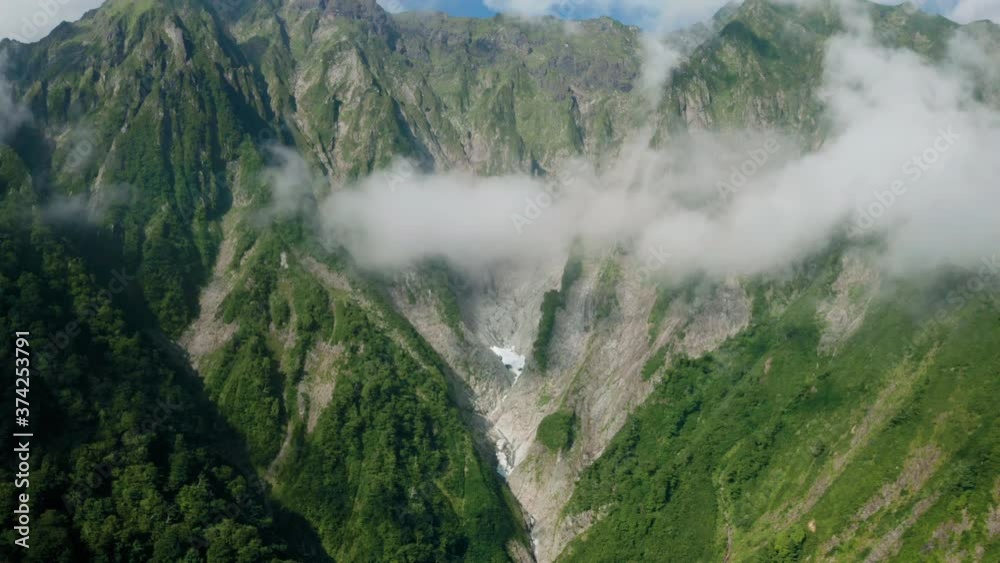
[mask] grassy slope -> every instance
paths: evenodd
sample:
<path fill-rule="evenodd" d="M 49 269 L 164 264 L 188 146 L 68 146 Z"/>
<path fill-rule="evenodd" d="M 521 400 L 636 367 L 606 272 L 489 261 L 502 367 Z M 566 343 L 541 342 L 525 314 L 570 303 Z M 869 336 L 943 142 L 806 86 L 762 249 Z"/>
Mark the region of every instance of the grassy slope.
<path fill-rule="evenodd" d="M 796 561 L 819 556 L 856 561 L 878 552 L 903 560 L 962 553 L 968 556 L 981 546 L 988 561 L 1000 552 L 1000 546 L 987 530 L 988 515 L 1000 500 L 995 498 L 1000 472 L 1000 434 L 989 398 L 998 391 L 1000 358 L 996 345 L 997 308 L 979 300 L 960 309 L 947 308 L 942 295 L 928 295 L 928 290 L 909 288 L 874 307 L 860 330 L 834 356 L 816 354 L 819 332 L 814 305 L 828 290 L 828 275 L 795 294 L 787 308 L 778 313 L 764 303 L 763 290 L 758 292 L 754 324 L 711 357 L 684 361 L 670 370 L 645 406 L 636 412 L 599 461 L 583 475 L 568 511 L 594 510 L 605 516 L 565 551 L 564 560 L 722 560 Z M 946 326 L 937 327 L 911 312 L 916 301 L 932 314 L 947 310 Z M 948 522 L 961 523 L 966 516 L 973 524 L 967 532 L 949 535 Z"/>

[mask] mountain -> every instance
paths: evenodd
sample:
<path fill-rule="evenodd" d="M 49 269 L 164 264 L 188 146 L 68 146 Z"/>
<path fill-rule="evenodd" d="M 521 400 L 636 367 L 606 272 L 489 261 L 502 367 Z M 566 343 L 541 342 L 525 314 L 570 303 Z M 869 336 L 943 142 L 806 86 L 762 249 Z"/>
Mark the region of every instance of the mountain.
<path fill-rule="evenodd" d="M 388 14 L 372 0 L 113 0 L 35 44 L 0 43 L 6 58 L 0 100 L 9 118 L 0 121 L 0 323 L 6 332 L 30 331 L 33 354 L 32 549 L 14 548 L 14 516 L 7 517 L 3 555 L 11 561 L 658 560 L 668 561 L 995 560 L 1000 553 L 1000 438 L 996 416 L 998 320 L 995 295 L 967 290 L 984 274 L 947 267 L 898 282 L 878 266 L 885 241 L 839 234 L 780 271 L 730 276 L 650 276 L 647 252 L 622 245 L 599 250 L 578 242 L 568 253 L 536 265 L 472 271 L 437 255 L 388 271 L 375 269 L 319 223 L 326 192 L 360 193 L 365 181 L 407 184 L 417 175 L 557 180 L 569 163 L 584 161 L 600 173 L 644 149 L 686 151 L 705 134 L 780 130 L 797 154 L 814 154 L 834 141 L 838 126 L 827 87 L 829 47 L 856 25 L 834 1 L 801 6 L 757 0 L 727 6 L 709 22 L 652 42 L 637 29 L 606 18 L 569 24 L 553 19 L 466 19 L 431 13 Z M 955 38 L 975 41 L 992 69 L 1000 60 L 1000 27 L 984 22 L 962 26 L 906 8 L 860 4 L 873 41 L 931 67 L 947 63 Z M 968 103 L 1000 110 L 1000 75 L 981 72 Z M 13 466 L 1 469 L 5 505 L 16 505 Z M 0 347 L 4 365 L 14 364 L 13 339 Z M 12 379 L 2 391 L 6 405 L 19 396 Z M 674 65 L 653 56 L 659 47 L 675 53 Z M 6 416 L 4 435 L 19 431 Z"/>

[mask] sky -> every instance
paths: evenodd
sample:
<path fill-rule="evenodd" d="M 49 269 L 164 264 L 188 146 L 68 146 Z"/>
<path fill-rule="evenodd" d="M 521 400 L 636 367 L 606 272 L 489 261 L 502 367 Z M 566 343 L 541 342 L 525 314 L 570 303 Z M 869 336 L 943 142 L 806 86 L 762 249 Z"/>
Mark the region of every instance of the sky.
<path fill-rule="evenodd" d="M 88 11 L 102 5 L 105 0 L 0 0 L 0 38 L 10 38 L 27 43 L 38 41 L 44 37 L 62 21 L 75 21 Z"/>
<path fill-rule="evenodd" d="M 498 12 L 531 16 L 549 14 L 569 19 L 585 19 L 604 15 L 649 29 L 673 29 L 706 19 L 727 0 L 378 0 L 391 11 L 402 10 L 437 10 L 460 16 L 485 17 Z M 99 6 L 105 0 L 0 0 L 0 38 L 12 38 L 24 42 L 34 42 L 45 36 L 62 21 L 75 21 L 88 11 Z M 943 14 L 961 23 L 986 18 L 1000 23 L 1000 0 L 920 0 L 920 4 L 929 11 Z M 886 3 L 898 3 L 898 0 L 880 0 Z"/>

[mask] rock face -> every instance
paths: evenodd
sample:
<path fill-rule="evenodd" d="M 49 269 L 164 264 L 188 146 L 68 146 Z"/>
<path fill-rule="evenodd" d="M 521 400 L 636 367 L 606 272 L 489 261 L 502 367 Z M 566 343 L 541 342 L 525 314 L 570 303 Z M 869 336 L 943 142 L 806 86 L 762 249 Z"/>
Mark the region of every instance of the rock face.
<path fill-rule="evenodd" d="M 642 404 L 657 383 L 657 377 L 643 378 L 643 367 L 663 347 L 695 358 L 710 351 L 746 327 L 750 319 L 750 300 L 737 280 L 710 289 L 692 303 L 674 302 L 656 331 L 650 331 L 650 314 L 658 297 L 655 287 L 641 283 L 638 266 L 625 257 L 596 257 L 584 259 L 583 274 L 570 290 L 565 307 L 557 316 L 548 369 L 542 372 L 530 358 L 523 374 L 515 379 L 490 348 L 499 345 L 530 351 L 536 335 L 543 293 L 559 285 L 563 262 L 528 270 L 506 269 L 494 273 L 486 280 L 459 287 L 463 321 L 457 332 L 447 324 L 431 291 L 421 291 L 417 275 L 403 276 L 392 293 L 395 305 L 423 337 L 445 357 L 470 390 L 475 407 L 487 424 L 486 432 L 497 451 L 497 471 L 505 477 L 529 519 L 536 559 L 551 562 L 572 538 L 586 527 L 587 518 L 565 518 L 561 515 L 581 471 L 599 457 L 633 410 Z M 550 413 L 572 410 L 575 420 L 572 445 L 568 450 L 552 451 L 535 439 L 540 424 Z M 594 313 L 593 298 L 598 291 L 600 272 L 610 259 L 622 273 L 614 288 L 614 310 L 599 320 Z"/>
<path fill-rule="evenodd" d="M 881 285 L 880 273 L 873 263 L 874 258 L 859 251 L 854 251 L 843 256 L 841 273 L 833 285 L 834 294 L 830 299 L 819 306 L 819 313 L 825 322 L 826 328 L 820 340 L 820 352 L 832 352 L 858 330 L 864 320 L 865 313 L 879 292 Z"/>
<path fill-rule="evenodd" d="M 508 555 L 518 560 L 553 561 L 584 531 L 597 529 L 608 515 L 601 504 L 573 514 L 565 510 L 583 473 L 597 463 L 631 416 L 648 403 L 671 365 L 710 354 L 752 325 L 753 307 L 765 302 L 777 318 L 790 297 L 770 288 L 757 294 L 754 280 L 727 280 L 697 287 L 691 295 L 669 297 L 644 279 L 634 257 L 583 250 L 581 277 L 564 291 L 543 370 L 532 356 L 545 294 L 560 287 L 564 261 L 497 269 L 468 280 L 417 267 L 387 282 L 319 262 L 295 235 L 256 232 L 254 209 L 269 200 L 265 189 L 256 184 L 271 141 L 292 145 L 339 186 L 404 156 L 426 170 L 466 169 L 486 175 L 515 172 L 554 173 L 570 158 L 602 159 L 643 127 L 657 143 L 700 129 L 783 129 L 813 148 L 822 141 L 820 83 L 824 42 L 841 24 L 827 7 L 805 14 L 781 4 L 755 0 L 726 8 L 712 24 L 670 38 L 686 56 L 660 91 L 655 112 L 637 86 L 642 72 L 639 30 L 605 19 L 565 25 L 500 18 L 472 20 L 433 14 L 388 14 L 373 0 L 216 1 L 217 15 L 197 0 L 159 3 L 115 3 L 37 45 L 11 47 L 11 87 L 34 111 L 32 142 L 49 161 L 28 163 L 61 190 L 76 194 L 90 184 L 135 183 L 140 204 L 106 230 L 115 250 L 141 272 L 140 296 L 166 332 L 177 337 L 197 370 L 218 372 L 227 348 L 246 356 L 216 399 L 229 418 L 258 431 L 255 463 L 279 490 L 295 480 L 294 456 L 330 450 L 323 419 L 347 390 L 348 361 L 367 350 L 321 339 L 348 311 L 371 320 L 370 332 L 391 343 L 407 375 L 417 367 L 450 380 L 452 395 L 438 392 L 434 413 L 455 401 L 467 416 L 451 436 L 465 445 L 449 461 L 488 459 L 484 490 L 497 485 L 496 471 L 518 501 L 531 539 L 532 554 L 520 530 L 509 530 Z M 864 252 L 845 252 L 829 292 L 812 297 L 820 331 L 808 349 L 830 362 L 864 328 L 882 283 Z M 826 521 L 805 515 L 855 456 L 855 443 L 867 442 L 870 428 L 909 423 L 896 402 L 877 397 L 871 413 L 848 413 L 862 421 L 850 449 L 824 462 L 824 454 L 849 432 L 819 422 L 807 432 L 827 433 L 807 446 L 812 458 L 798 467 L 828 466 L 813 494 L 786 511 L 781 531 L 807 516 L 809 533 L 825 533 Z M 880 39 L 938 57 L 954 25 L 892 8 L 874 8 Z M 767 354 L 747 395 L 802 375 L 802 389 L 779 389 L 770 400 L 820 395 L 831 372 L 855 373 L 862 361 L 812 374 L 814 358 L 788 369 L 790 355 Z M 725 505 L 718 513 L 727 554 L 769 535 L 769 527 L 747 541 Z M 74 140 L 68 129 L 98 128 L 78 166 L 68 166 Z M 315 527 L 332 514 L 306 494 L 295 499 Z M 928 449 L 913 454 L 930 475 L 952 453 Z M 281 368 L 240 391 L 249 365 Z M 504 365 L 496 347 L 527 356 L 523 372 Z M 978 433 L 978 414 L 961 413 L 961 435 Z M 774 338 L 780 344 L 812 333 L 796 325 Z M 990 539 L 999 532 L 996 498 L 985 521 Z M 927 479 L 903 479 L 885 498 L 899 505 L 904 486 Z M 266 398 L 268 415 L 247 422 L 241 417 Z M 976 25 L 972 30 L 1000 46 L 996 26 Z M 752 436 L 755 447 L 769 448 L 775 431 Z M 903 529 L 871 553 L 890 553 Z M 740 475 L 766 472 L 764 461 L 754 461 Z M 985 102 L 998 104 L 998 89 L 983 88 Z M 551 441 L 543 430 L 548 422 L 563 432 Z M 970 368 L 950 359 L 946 369 L 963 373 Z M 954 489 L 964 488 L 967 477 L 956 470 Z M 939 533 L 964 533 L 957 523 Z M 903 388 L 917 387 L 914 371 Z M 434 394 L 419 390 L 415 404 Z M 322 473 L 316 484 L 338 480 Z"/>

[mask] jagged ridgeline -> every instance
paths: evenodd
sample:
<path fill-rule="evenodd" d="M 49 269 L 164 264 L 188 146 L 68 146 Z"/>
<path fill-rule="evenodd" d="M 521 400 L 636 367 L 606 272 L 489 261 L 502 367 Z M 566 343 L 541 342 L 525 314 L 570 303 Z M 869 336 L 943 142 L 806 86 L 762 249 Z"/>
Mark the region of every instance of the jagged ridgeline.
<path fill-rule="evenodd" d="M 765 277 L 656 286 L 626 251 L 593 257 L 584 249 L 528 280 L 498 273 L 484 283 L 433 259 L 399 275 L 372 274 L 337 244 L 319 244 L 313 224 L 279 203 L 272 192 L 275 145 L 295 149 L 324 179 L 298 206 L 314 207 L 323 190 L 365 177 L 403 156 L 423 170 L 469 169 L 480 175 L 549 175 L 574 156 L 599 161 L 643 128 L 661 145 L 697 129 L 781 128 L 808 150 L 831 134 L 820 94 L 825 43 L 845 26 L 833 4 L 810 9 L 756 0 L 727 7 L 709 23 L 670 36 L 687 57 L 652 99 L 644 85 L 641 31 L 606 18 L 566 26 L 557 20 L 465 19 L 426 13 L 388 14 L 371 0 L 108 0 L 102 7 L 34 44 L 0 43 L 12 105 L 0 131 L 0 320 L 4 334 L 30 330 L 33 356 L 32 549 L 15 552 L 12 514 L 4 515 L 2 558 L 14 561 L 614 561 L 997 560 L 1000 556 L 1000 437 L 996 417 L 1000 330 L 995 301 L 982 292 L 947 299 L 975 279 L 960 271 L 891 288 L 879 285 L 871 243 L 837 242 L 779 281 Z M 876 40 L 940 62 L 958 25 L 911 9 L 869 5 Z M 993 24 L 967 25 L 1000 65 L 1000 33 Z M 2 505 L 14 506 L 13 467 L 0 467 Z M 975 99 L 998 107 L 1000 88 L 984 75 Z M 528 367 L 505 366 L 489 348 L 511 345 Z M 12 340 L 0 344 L 3 365 L 13 365 Z M 14 381 L 6 382 L 1 401 L 14 404 Z M 10 437 L 14 420 L 3 417 L 0 432 Z"/>

